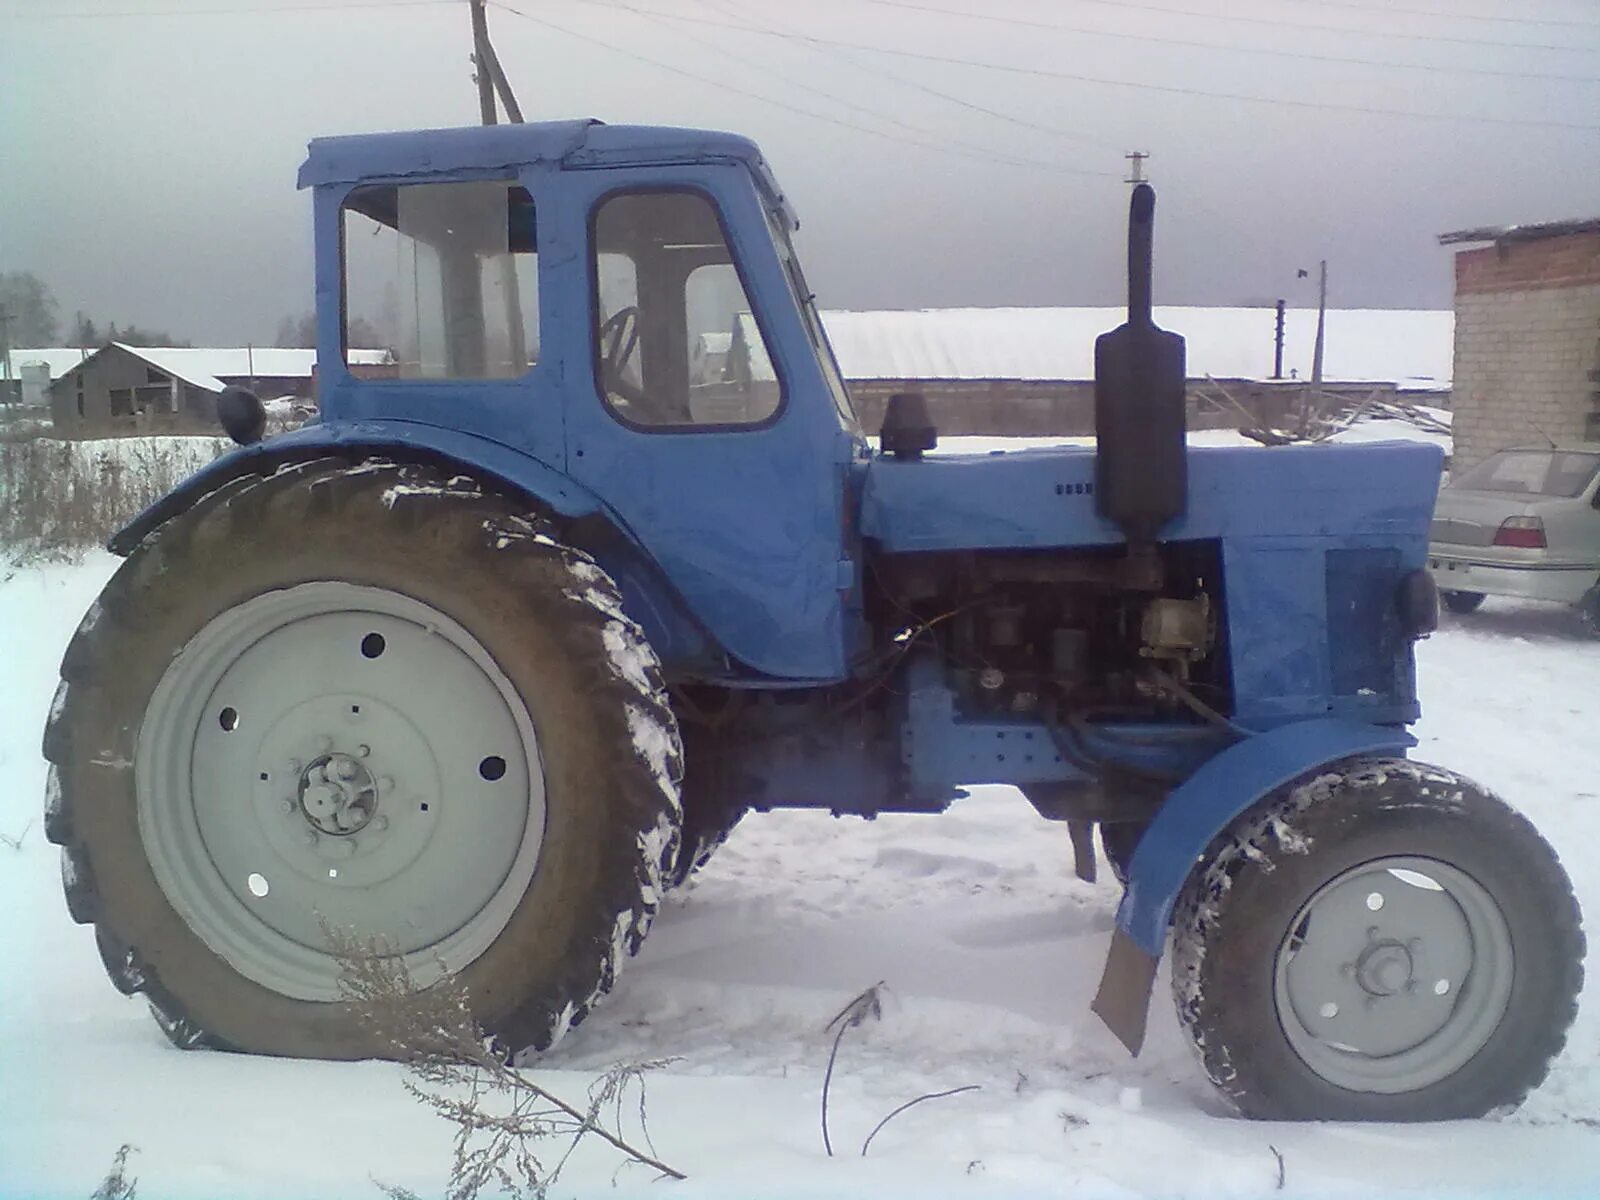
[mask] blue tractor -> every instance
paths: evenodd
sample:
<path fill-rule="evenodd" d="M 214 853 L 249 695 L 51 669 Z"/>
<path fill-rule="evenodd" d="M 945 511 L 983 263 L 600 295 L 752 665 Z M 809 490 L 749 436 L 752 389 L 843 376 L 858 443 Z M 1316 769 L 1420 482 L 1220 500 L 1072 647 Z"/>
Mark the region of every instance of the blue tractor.
<path fill-rule="evenodd" d="M 341 1003 L 329 925 L 400 956 L 421 986 L 452 973 L 467 987 L 476 1018 L 509 1049 L 546 1049 L 606 994 L 662 902 L 752 808 L 823 807 L 837 814 L 938 813 L 974 784 L 1009 783 L 1070 832 L 1080 875 L 1094 871 L 1094 832 L 1125 888 L 1095 1010 L 1135 1053 L 1168 939 L 1176 1007 L 1213 1081 L 1246 1115 L 1400 1121 L 1470 1116 L 1515 1103 L 1543 1078 L 1573 1016 L 1584 957 L 1579 908 L 1555 855 L 1524 818 L 1467 778 L 1407 758 L 1418 715 L 1412 644 L 1435 628 L 1437 598 L 1424 565 L 1440 452 L 1418 444 L 1187 449 L 1182 339 L 1150 321 L 1151 190 L 1131 196 L 1129 321 L 1097 343 L 1097 447 L 929 456 L 937 439 L 920 396 L 891 400 L 876 449 L 863 433 L 791 243 L 796 218 L 754 143 L 725 133 L 576 121 L 316 139 L 299 177 L 313 197 L 320 420 L 263 441 L 260 401 L 230 389 L 218 408 L 238 447 L 152 506 L 110 542 L 125 561 L 71 639 L 47 733 L 49 837 L 61 845 L 70 914 L 89 925 L 114 984 L 140 994 L 177 1044 L 346 1060 L 385 1050 Z M 362 367 L 346 351 L 360 317 L 394 349 L 392 368 Z"/>

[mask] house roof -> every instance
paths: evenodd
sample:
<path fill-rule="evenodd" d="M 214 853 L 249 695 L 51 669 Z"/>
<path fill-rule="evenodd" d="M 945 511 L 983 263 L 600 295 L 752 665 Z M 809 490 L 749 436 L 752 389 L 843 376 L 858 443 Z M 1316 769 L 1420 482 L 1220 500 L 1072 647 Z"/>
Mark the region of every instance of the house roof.
<path fill-rule="evenodd" d="M 964 308 L 900 311 L 825 311 L 821 317 L 847 379 L 1092 380 L 1095 338 L 1126 320 L 1122 308 Z M 1327 312 L 1323 377 L 1326 382 L 1392 382 L 1417 388 L 1448 388 L 1452 372 L 1454 315 L 1450 310 L 1347 310 Z M 1212 307 L 1156 307 L 1156 324 L 1186 337 L 1189 377 L 1267 379 L 1273 371 L 1274 308 Z M 1310 378 L 1316 322 L 1315 310 L 1293 309 L 1286 312 L 1284 373 Z"/>
<path fill-rule="evenodd" d="M 1441 245 L 1481 242 L 1512 242 L 1531 241 L 1591 232 L 1600 232 L 1600 216 L 1543 223 L 1477 227 L 1440 234 L 1437 239 Z"/>
<path fill-rule="evenodd" d="M 185 382 L 208 391 L 221 391 L 227 379 L 269 378 L 310 378 L 315 367 L 316 351 L 312 349 L 264 347 L 222 348 L 159 347 L 133 346 L 118 342 L 112 345 L 147 362 L 153 367 Z M 392 362 L 390 351 L 380 349 L 353 349 L 348 352 L 351 363 L 363 365 L 382 365 Z M 71 362 L 59 373 L 52 368 L 52 378 L 56 379 L 80 365 L 79 351 L 73 349 Z M 14 351 L 13 363 L 20 362 Z M 99 349 L 87 357 L 98 355 Z"/>

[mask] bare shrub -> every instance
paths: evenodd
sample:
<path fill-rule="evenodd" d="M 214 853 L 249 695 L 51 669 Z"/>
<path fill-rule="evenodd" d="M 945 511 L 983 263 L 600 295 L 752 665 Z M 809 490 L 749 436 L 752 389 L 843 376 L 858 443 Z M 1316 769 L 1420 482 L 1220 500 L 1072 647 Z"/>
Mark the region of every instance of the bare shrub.
<path fill-rule="evenodd" d="M 193 472 L 220 455 L 227 443 L 215 438 L 137 438 L 76 442 L 37 438 L 20 441 L 0 441 L 0 546 L 15 559 L 74 559 L 89 547 L 104 542 L 114 531 Z"/>
<path fill-rule="evenodd" d="M 426 989 L 415 986 L 402 958 L 376 942 L 363 942 L 324 927 L 341 969 L 340 992 L 355 1016 L 407 1070 L 406 1090 L 456 1129 L 448 1200 L 473 1200 L 487 1189 L 522 1200 L 543 1200 L 581 1140 L 590 1135 L 614 1147 L 629 1162 L 644 1165 L 671 1179 L 685 1176 L 656 1158 L 645 1121 L 645 1074 L 670 1060 L 619 1064 L 593 1083 L 583 1106 L 567 1103 L 511 1065 L 505 1052 L 489 1038 L 471 1015 L 464 988 L 451 974 Z M 636 1102 L 637 1122 L 649 1154 L 629 1143 L 622 1135 L 625 1105 L 631 1097 Z M 404 1189 L 378 1184 L 391 1197 L 407 1196 Z"/>
<path fill-rule="evenodd" d="M 89 1200 L 135 1200 L 137 1192 L 137 1178 L 129 1175 L 127 1171 L 127 1158 L 136 1149 L 127 1143 L 121 1145 L 115 1154 L 113 1164 L 102 1181 L 91 1195 Z"/>

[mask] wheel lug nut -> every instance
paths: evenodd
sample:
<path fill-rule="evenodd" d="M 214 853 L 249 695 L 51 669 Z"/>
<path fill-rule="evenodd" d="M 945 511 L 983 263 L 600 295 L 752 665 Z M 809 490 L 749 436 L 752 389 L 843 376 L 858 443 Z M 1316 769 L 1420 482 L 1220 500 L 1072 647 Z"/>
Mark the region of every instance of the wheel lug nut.
<path fill-rule="evenodd" d="M 288 771 L 292 774 L 299 774 L 304 766 L 298 758 L 289 758 L 285 764 Z"/>
<path fill-rule="evenodd" d="M 371 823 L 371 827 L 376 833 L 381 833 L 387 830 L 390 824 L 388 817 L 380 814 L 373 819 Z"/>
<path fill-rule="evenodd" d="M 387 794 L 394 789 L 395 783 L 394 778 L 387 776 L 381 776 L 378 781 L 379 792 Z"/>
<path fill-rule="evenodd" d="M 369 756 L 371 752 L 370 747 L 364 744 L 357 747 L 357 756 L 364 758 Z"/>
<path fill-rule="evenodd" d="M 349 858 L 354 856 L 359 848 L 355 837 L 346 837 L 339 842 L 339 852 L 342 857 Z"/>
<path fill-rule="evenodd" d="M 319 843 L 320 838 L 316 831 L 307 829 L 304 835 L 306 845 L 314 847 Z"/>
<path fill-rule="evenodd" d="M 1350 977 L 1355 974 L 1355 965 L 1352 961 L 1351 963 L 1345 963 L 1340 967 L 1340 971 L 1343 976 Z"/>
<path fill-rule="evenodd" d="M 287 814 L 292 814 L 297 810 L 298 804 L 295 798 L 291 797 L 287 797 L 282 800 L 283 811 Z"/>

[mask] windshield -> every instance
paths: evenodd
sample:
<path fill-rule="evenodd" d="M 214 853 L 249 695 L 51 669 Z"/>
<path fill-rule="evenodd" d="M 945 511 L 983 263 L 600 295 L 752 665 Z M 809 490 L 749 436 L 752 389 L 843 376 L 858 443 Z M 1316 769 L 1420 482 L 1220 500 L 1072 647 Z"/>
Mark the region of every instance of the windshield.
<path fill-rule="evenodd" d="M 786 279 L 803 315 L 803 321 L 816 352 L 836 407 L 847 429 L 859 434 L 860 426 L 850 396 L 815 303 L 815 297 L 807 285 L 787 230 L 785 218 L 771 207 L 763 205 L 769 230 L 783 267 Z"/>
<path fill-rule="evenodd" d="M 1499 452 L 1456 477 L 1449 486 L 1455 489 L 1505 492 L 1552 497 L 1576 497 L 1584 491 L 1600 466 L 1600 453 L 1518 450 Z"/>

